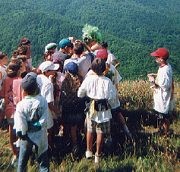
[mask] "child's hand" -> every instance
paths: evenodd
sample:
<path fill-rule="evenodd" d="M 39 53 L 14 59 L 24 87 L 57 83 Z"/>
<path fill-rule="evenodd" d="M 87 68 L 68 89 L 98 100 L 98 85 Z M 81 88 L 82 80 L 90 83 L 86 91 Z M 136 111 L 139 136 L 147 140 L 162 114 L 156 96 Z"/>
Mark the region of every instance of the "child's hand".
<path fill-rule="evenodd" d="M 150 82 L 154 82 L 155 81 L 154 77 L 150 76 L 148 78 Z"/>

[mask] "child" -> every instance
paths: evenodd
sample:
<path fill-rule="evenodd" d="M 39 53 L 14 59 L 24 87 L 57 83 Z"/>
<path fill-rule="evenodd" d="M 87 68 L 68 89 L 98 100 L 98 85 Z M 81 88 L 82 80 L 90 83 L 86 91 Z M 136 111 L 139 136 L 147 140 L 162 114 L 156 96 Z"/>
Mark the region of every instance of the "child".
<path fill-rule="evenodd" d="M 20 149 L 19 156 L 18 167 L 17 171 L 20 172 L 26 171 L 28 161 L 30 156 L 32 152 L 33 147 L 35 147 L 35 149 L 37 156 L 37 160 L 39 164 L 40 171 L 49 171 L 49 162 L 47 154 L 48 147 L 47 130 L 47 124 L 48 106 L 47 102 L 44 97 L 43 97 L 39 94 L 39 89 L 36 80 L 36 74 L 32 72 L 29 72 L 22 80 L 22 86 L 24 98 L 18 103 L 16 107 L 16 111 L 14 117 L 14 127 L 16 130 L 17 135 L 20 139 Z"/>
<path fill-rule="evenodd" d="M 114 65 L 108 63 L 107 60 L 108 56 L 108 52 L 107 49 L 103 48 L 101 49 L 99 49 L 96 54 L 96 58 L 100 58 L 105 60 L 106 62 L 106 69 L 103 74 L 111 80 L 116 89 L 116 98 L 111 104 L 111 108 L 112 118 L 116 121 L 120 123 L 123 128 L 124 131 L 130 141 L 132 141 L 132 136 L 126 124 L 126 122 L 122 114 L 122 111 L 120 107 L 120 103 L 118 93 L 118 85 L 122 78 L 118 71 L 116 69 Z"/>
<path fill-rule="evenodd" d="M 48 118 L 48 139 L 49 147 L 52 153 L 54 151 L 54 147 L 53 138 L 54 140 L 55 132 L 54 123 L 56 123 L 57 119 L 57 114 L 59 114 L 59 109 L 55 106 L 54 101 L 54 89 L 53 85 L 52 80 L 55 76 L 57 71 L 59 68 L 59 64 L 55 64 L 51 61 L 45 61 L 40 64 L 39 69 L 41 70 L 42 74 L 39 74 L 37 77 L 37 82 L 39 86 L 41 95 L 47 100 L 48 104 L 48 109 L 49 113 Z"/>
<path fill-rule="evenodd" d="M 70 135 L 71 140 L 72 144 L 72 150 L 73 156 L 77 156 L 79 148 L 77 136 L 80 131 L 80 128 L 82 128 L 84 119 L 84 112 L 85 104 L 84 100 L 78 97 L 77 96 L 77 92 L 82 82 L 82 78 L 78 75 L 78 66 L 77 64 L 73 62 L 69 62 L 65 67 L 65 78 L 62 83 L 60 101 L 60 103 L 62 107 L 62 117 L 64 125 L 65 132 L 64 133 L 66 138 Z"/>
<path fill-rule="evenodd" d="M 96 132 L 97 136 L 96 141 L 95 163 L 99 163 L 99 158 L 101 154 L 102 150 L 103 141 L 103 137 L 105 133 L 109 133 L 110 129 L 110 119 L 112 118 L 111 111 L 110 107 L 109 106 L 110 101 L 114 100 L 115 96 L 115 88 L 112 83 L 110 79 L 104 76 L 103 75 L 104 70 L 105 72 L 106 66 L 105 61 L 101 59 L 97 58 L 95 58 L 92 63 L 91 70 L 92 68 L 93 74 L 87 76 L 84 80 L 78 91 L 78 97 L 85 97 L 85 96 L 89 97 L 91 101 L 89 109 L 86 114 L 87 118 L 86 117 L 87 123 L 87 143 L 86 158 L 88 158 L 92 157 L 93 139 L 93 132 Z"/>
<path fill-rule="evenodd" d="M 13 99 L 14 101 L 13 87 L 13 83 L 16 78 L 17 80 L 20 74 L 21 63 L 14 63 L 10 62 L 7 68 L 7 76 L 5 80 L 4 81 L 3 88 L 4 92 L 5 104 L 5 110 L 4 110 L 9 127 L 9 139 L 11 148 L 13 153 L 13 157 L 11 163 L 11 165 L 14 165 L 17 159 L 18 153 L 17 149 L 14 144 L 14 143 L 16 140 L 16 136 L 14 131 L 13 130 L 14 119 L 15 105 Z"/>
<path fill-rule="evenodd" d="M 4 99 L 1 97 L 3 97 L 3 93 L 2 86 L 3 88 L 3 83 L 7 75 L 6 70 L 6 66 L 8 63 L 8 58 L 7 54 L 4 53 L 0 51 L 0 127 L 3 127 L 4 113 L 4 107 L 3 109 L 4 105 Z"/>
<path fill-rule="evenodd" d="M 154 96 L 153 94 L 154 102 L 154 109 L 158 114 L 158 116 L 162 116 L 162 120 L 160 126 L 160 130 L 162 129 L 164 133 L 162 133 L 167 135 L 168 133 L 170 122 L 169 123 L 170 115 L 169 113 L 171 101 L 173 97 L 173 74 L 171 66 L 167 61 L 169 57 L 169 51 L 165 48 L 158 48 L 157 50 L 151 53 L 151 56 L 155 57 L 155 60 L 159 67 L 157 74 L 157 75 L 152 74 L 148 74 L 149 81 L 150 81 L 152 85 L 151 86 L 154 90 Z"/>

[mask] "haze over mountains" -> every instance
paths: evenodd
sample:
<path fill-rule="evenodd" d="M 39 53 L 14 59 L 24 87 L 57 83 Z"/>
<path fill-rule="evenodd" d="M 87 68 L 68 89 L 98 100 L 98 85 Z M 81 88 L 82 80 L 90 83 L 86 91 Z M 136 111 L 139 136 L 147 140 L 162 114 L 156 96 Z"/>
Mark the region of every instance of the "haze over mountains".
<path fill-rule="evenodd" d="M 170 63 L 172 64 L 176 78 L 178 78 L 180 73 L 180 66 L 178 61 L 180 54 L 180 0 L 96 0 L 53 0 L 49 1 L 43 0 L 22 0 L 24 1 L 18 0 L 4 1 L 0 0 L 0 50 L 7 52 L 10 56 L 13 50 L 16 49 L 18 43 L 21 37 L 25 36 L 29 38 L 32 42 L 33 61 L 34 65 L 40 64 L 45 45 L 50 42 L 54 42 L 58 43 L 61 39 L 69 36 L 73 36 L 81 40 L 82 28 L 86 23 L 99 27 L 104 39 L 108 42 L 110 50 L 112 51 L 121 62 L 120 68 L 119 69 L 124 79 L 144 78 L 148 72 L 154 72 L 157 70 L 157 66 L 151 57 L 149 56 L 150 52 L 159 47 L 167 47 L 171 53 Z"/>

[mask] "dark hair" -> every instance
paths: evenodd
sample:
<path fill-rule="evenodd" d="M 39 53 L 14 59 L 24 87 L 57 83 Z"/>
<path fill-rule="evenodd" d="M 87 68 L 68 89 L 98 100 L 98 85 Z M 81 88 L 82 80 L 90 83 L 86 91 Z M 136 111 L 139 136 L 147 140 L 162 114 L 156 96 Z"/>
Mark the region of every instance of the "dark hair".
<path fill-rule="evenodd" d="M 89 44 L 92 40 L 87 37 L 86 37 L 82 40 L 87 44 Z"/>
<path fill-rule="evenodd" d="M 103 71 L 104 72 L 106 68 L 106 64 L 105 60 L 99 58 L 95 58 L 92 63 L 91 68 L 97 75 L 103 75 Z"/>
<path fill-rule="evenodd" d="M 71 42 L 68 46 L 68 47 L 73 48 L 74 44 Z"/>
<path fill-rule="evenodd" d="M 27 56 L 25 55 L 18 55 L 17 58 L 18 59 L 22 60 L 22 62 L 26 62 L 27 60 Z"/>
<path fill-rule="evenodd" d="M 7 54 L 0 51 L 0 59 L 2 59 L 7 56 Z"/>
<path fill-rule="evenodd" d="M 16 57 L 13 57 L 10 59 L 10 63 L 13 63 L 18 65 L 21 66 L 23 61 L 21 61 L 23 60 Z"/>
<path fill-rule="evenodd" d="M 19 64 L 10 62 L 8 66 L 7 67 L 7 71 L 6 69 L 7 73 L 7 76 L 11 78 L 13 78 L 19 75 L 18 74 L 18 73 L 20 69 L 21 65 Z"/>
<path fill-rule="evenodd" d="M 104 48 L 108 48 L 108 43 L 104 41 L 102 43 L 101 41 L 101 46 Z"/>
<path fill-rule="evenodd" d="M 18 55 L 26 55 L 28 50 L 28 47 L 25 45 L 21 45 L 23 46 L 19 46 L 17 50 L 18 52 L 17 51 Z"/>
<path fill-rule="evenodd" d="M 75 54 L 80 55 L 83 53 L 84 49 L 84 45 L 80 42 L 76 42 L 75 44 L 74 42 L 74 46 L 73 49 Z"/>
<path fill-rule="evenodd" d="M 21 39 L 19 44 L 20 46 L 23 45 L 27 45 L 31 44 L 31 41 L 27 38 L 25 37 Z"/>

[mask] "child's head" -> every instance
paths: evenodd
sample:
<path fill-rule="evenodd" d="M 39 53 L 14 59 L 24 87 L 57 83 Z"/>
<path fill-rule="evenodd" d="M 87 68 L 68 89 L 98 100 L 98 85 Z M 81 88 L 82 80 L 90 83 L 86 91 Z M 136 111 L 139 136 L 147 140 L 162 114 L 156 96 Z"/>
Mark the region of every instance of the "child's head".
<path fill-rule="evenodd" d="M 7 54 L 0 51 L 0 64 L 3 65 L 7 65 L 8 61 L 8 57 Z"/>
<path fill-rule="evenodd" d="M 83 43 L 82 43 L 78 41 L 74 43 L 74 45 L 73 50 L 75 54 L 80 55 L 84 52 L 84 47 Z"/>
<path fill-rule="evenodd" d="M 100 58 L 95 58 L 92 63 L 91 68 L 97 75 L 103 75 L 103 71 L 104 72 L 106 68 L 106 64 L 105 60 L 104 60 Z"/>
<path fill-rule="evenodd" d="M 39 88 L 36 80 L 37 74 L 33 72 L 29 72 L 22 80 L 22 85 L 21 83 L 22 88 L 27 95 L 34 95 L 38 94 L 39 90 Z"/>
<path fill-rule="evenodd" d="M 48 77 L 51 75 L 55 75 L 56 71 L 59 69 L 60 65 L 59 64 L 55 64 L 51 61 L 44 61 L 44 62 L 40 64 L 39 68 L 44 75 Z"/>
<path fill-rule="evenodd" d="M 98 50 L 97 49 L 96 58 L 100 58 L 106 61 L 108 57 L 108 53 L 107 50 L 108 49 L 102 48 Z"/>
<path fill-rule="evenodd" d="M 10 62 L 7 67 L 7 71 L 6 69 L 7 73 L 7 76 L 13 78 L 18 76 L 20 72 L 21 64 L 20 63 L 16 63 Z"/>
<path fill-rule="evenodd" d="M 70 62 L 66 64 L 64 68 L 65 73 L 66 72 L 68 72 L 73 75 L 74 75 L 74 76 L 78 74 L 78 65 L 77 64 L 73 62 Z"/>
<path fill-rule="evenodd" d="M 158 48 L 158 49 L 151 53 L 150 55 L 156 58 L 158 58 L 165 61 L 169 58 L 169 53 L 168 49 L 164 48 Z"/>

